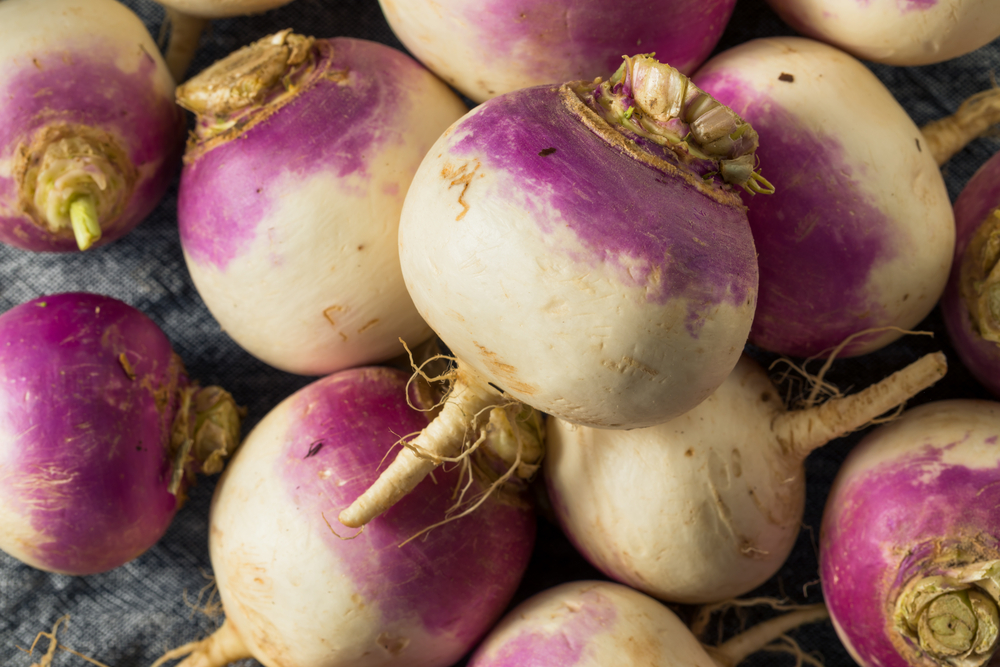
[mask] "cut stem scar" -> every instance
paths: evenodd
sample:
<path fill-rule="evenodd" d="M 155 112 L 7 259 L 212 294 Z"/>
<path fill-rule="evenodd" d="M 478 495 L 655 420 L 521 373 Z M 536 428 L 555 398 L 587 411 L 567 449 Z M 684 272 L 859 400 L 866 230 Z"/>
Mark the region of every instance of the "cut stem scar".
<path fill-rule="evenodd" d="M 74 197 L 70 202 L 69 211 L 72 228 L 79 250 L 86 250 L 101 238 L 102 232 L 99 221 L 99 217 L 94 197 L 85 194 Z"/>

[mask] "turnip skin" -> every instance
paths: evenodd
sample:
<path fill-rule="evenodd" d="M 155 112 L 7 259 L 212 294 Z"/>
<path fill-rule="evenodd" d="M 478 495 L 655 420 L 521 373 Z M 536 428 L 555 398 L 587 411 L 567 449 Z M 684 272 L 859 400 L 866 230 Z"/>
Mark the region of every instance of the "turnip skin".
<path fill-rule="evenodd" d="M 0 548 L 35 568 L 67 574 L 91 574 L 112 569 L 138 556 L 161 537 L 179 507 L 185 481 L 176 493 L 170 491 L 175 461 L 171 454 L 171 432 L 182 405 L 181 392 L 191 387 L 182 363 L 157 325 L 130 306 L 117 300 L 93 294 L 71 293 L 42 297 L 13 308 L 0 317 L 0 385 L 4 394 L 0 411 Z"/>
<path fill-rule="evenodd" d="M 412 305 L 400 273 L 397 246 L 398 218 L 410 180 L 425 152 L 441 132 L 467 109 L 455 94 L 404 53 L 373 42 L 344 38 L 315 41 L 317 63 L 293 98 L 262 121 L 222 140 L 208 139 L 189 146 L 180 184 L 178 218 L 185 259 L 199 293 L 224 330 L 249 353 L 282 370 L 307 375 L 323 375 L 351 366 L 383 361 L 401 353 L 400 337 L 413 347 L 432 334 Z"/>
<path fill-rule="evenodd" d="M 587 559 L 608 576 L 658 598 L 681 603 L 714 603 L 742 595 L 762 584 L 780 569 L 795 544 L 805 506 L 805 458 L 808 453 L 900 404 L 945 375 L 944 355 L 930 354 L 874 386 L 809 409 L 786 410 L 776 389 L 761 366 L 744 354 L 731 375 L 708 399 L 684 414 L 654 427 L 624 431 L 585 428 L 550 418 L 547 423 L 547 454 L 544 463 L 546 485 L 557 517 L 567 536 Z"/>
<path fill-rule="evenodd" d="M 980 233 L 992 238 L 1000 220 L 1000 152 L 982 165 L 964 187 L 954 204 L 957 239 L 954 262 L 948 284 L 941 300 L 941 311 L 952 343 L 963 363 L 970 371 L 993 395 L 1000 397 L 1000 344 L 984 336 L 983 331 L 995 338 L 998 328 L 995 316 L 991 316 L 989 306 L 995 280 L 990 274 L 996 259 L 979 244 L 970 249 L 973 239 Z M 977 305 L 979 292 L 985 296 L 982 308 Z M 974 283 L 982 284 L 978 290 Z M 968 277 L 963 281 L 963 272 Z"/>
<path fill-rule="evenodd" d="M 522 88 L 574 80 L 587 80 L 616 70 L 623 53 L 654 52 L 658 59 L 688 74 L 704 61 L 717 43 L 733 11 L 735 0 L 675 0 L 653 3 L 637 0 L 613 3 L 573 0 L 487 0 L 473 4 L 459 0 L 383 0 L 379 1 L 391 28 L 410 52 L 433 71 L 476 102 Z"/>
<path fill-rule="evenodd" d="M 949 664 L 924 654 L 893 626 L 897 599 L 909 581 L 983 563 L 990 565 L 1000 554 L 996 530 L 1000 517 L 1000 449 L 1000 405 L 990 401 L 962 399 L 930 403 L 910 410 L 894 422 L 880 427 L 857 445 L 842 466 L 828 496 L 820 537 L 820 568 L 824 594 L 837 632 L 852 656 L 861 666 L 878 665 L 885 667 Z M 986 591 L 989 585 L 967 584 L 959 588 Z M 986 660 L 971 660 L 963 664 L 976 665 Z"/>
<path fill-rule="evenodd" d="M 886 327 L 913 328 L 931 311 L 944 289 L 954 248 L 954 225 L 950 202 L 940 171 L 929 151 L 921 148 L 921 132 L 887 90 L 862 63 L 834 48 L 808 39 L 787 37 L 754 40 L 719 54 L 697 71 L 693 81 L 750 121 L 761 137 L 760 161 L 777 190 L 774 195 L 746 200 L 750 223 L 759 254 L 760 292 L 750 341 L 764 349 L 788 355 L 805 357 L 821 354 L 863 330 Z M 856 356 L 879 349 L 901 335 L 899 330 L 882 330 L 853 338 L 840 354 Z"/>
<path fill-rule="evenodd" d="M 100 220 L 101 235 L 90 247 L 105 245 L 126 234 L 153 210 L 175 175 L 183 145 L 183 118 L 173 101 L 174 83 L 144 25 L 126 6 L 111 0 L 51 0 L 44 2 L 5 0 L 0 8 L 3 39 L 0 43 L 0 128 L 0 241 L 16 247 L 37 252 L 69 252 L 81 249 L 68 227 L 54 233 L 34 222 L 19 200 L 18 155 L 47 127 L 82 125 L 110 135 L 130 162 L 132 189 L 122 188 L 123 201 L 113 214 Z"/>
<path fill-rule="evenodd" d="M 721 202 L 695 190 L 684 180 L 622 155 L 586 126 L 563 103 L 560 88 L 543 86 L 510 93 L 481 104 L 445 133 L 431 149 L 415 177 L 404 206 L 399 239 L 404 278 L 419 312 L 461 362 L 511 397 L 563 419 L 605 428 L 631 428 L 660 422 L 695 405 L 723 381 L 740 356 L 755 302 L 757 273 L 753 245 L 741 205 Z"/>
<path fill-rule="evenodd" d="M 189 16 L 211 19 L 225 18 L 250 15 L 267 11 L 287 4 L 293 0 L 156 0 L 160 4 Z"/>
<path fill-rule="evenodd" d="M 792 27 L 801 34 L 836 46 L 862 59 L 898 66 L 916 66 L 937 63 L 970 53 L 1000 36 L 1000 6 L 993 0 L 971 0 L 956 2 L 937 0 L 921 0 L 917 2 L 899 2 L 888 0 L 861 3 L 848 0 L 767 0 L 772 8 Z"/>
<path fill-rule="evenodd" d="M 410 497 L 370 524 L 357 536 L 335 522 L 335 509 L 348 502 L 374 478 L 379 463 L 400 434 L 423 428 L 428 419 L 406 405 L 406 373 L 385 368 L 351 369 L 317 380 L 279 404 L 255 427 L 222 476 L 211 506 L 210 546 L 213 568 L 227 617 L 221 636 L 237 635 L 245 653 L 228 656 L 227 660 L 253 656 L 269 667 L 330 667 L 342 665 L 451 665 L 473 646 L 510 600 L 528 562 L 534 539 L 534 519 L 531 511 L 490 500 L 473 515 L 435 528 L 426 538 L 399 544 L 443 518 L 458 473 L 452 470 L 420 484 Z M 196 652 L 183 665 L 217 665 Z"/>

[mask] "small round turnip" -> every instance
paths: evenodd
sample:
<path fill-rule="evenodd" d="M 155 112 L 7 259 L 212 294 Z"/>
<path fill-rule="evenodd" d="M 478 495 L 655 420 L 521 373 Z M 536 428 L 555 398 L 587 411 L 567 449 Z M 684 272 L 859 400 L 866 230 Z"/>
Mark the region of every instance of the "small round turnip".
<path fill-rule="evenodd" d="M 0 3 L 0 241 L 26 250 L 65 252 L 103 245 L 123 236 L 147 216 L 158 203 L 176 173 L 183 144 L 183 116 L 174 103 L 174 82 L 141 19 L 116 0 L 5 0 Z"/>

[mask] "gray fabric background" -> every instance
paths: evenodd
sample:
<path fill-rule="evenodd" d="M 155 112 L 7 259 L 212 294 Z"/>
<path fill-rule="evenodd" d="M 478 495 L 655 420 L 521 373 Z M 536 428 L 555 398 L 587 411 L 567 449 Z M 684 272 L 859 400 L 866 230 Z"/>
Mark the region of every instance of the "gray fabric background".
<path fill-rule="evenodd" d="M 39 651 L 31 658 L 20 650 L 64 613 L 72 617 L 60 635 L 61 643 L 113 667 L 147 666 L 165 650 L 209 633 L 219 621 L 193 611 L 183 600 L 197 595 L 211 571 L 206 542 L 207 513 L 215 480 L 201 481 L 161 542 L 137 560 L 106 574 L 78 578 L 39 572 L 0 552 L 0 665 L 27 667 L 41 656 Z M 171 339 L 194 379 L 228 388 L 249 411 L 245 432 L 283 398 L 312 380 L 273 370 L 246 354 L 220 331 L 193 287 L 182 258 L 175 223 L 176 183 L 157 210 L 129 236 L 107 247 L 74 255 L 37 255 L 0 245 L 0 311 L 46 293 L 83 290 L 108 294 L 132 304 L 151 316 Z M 191 74 L 257 38 L 286 27 L 318 37 L 349 36 L 367 38 L 402 48 L 385 23 L 376 0 L 300 0 L 260 16 L 215 21 L 203 41 Z M 974 53 L 944 64 L 917 68 L 872 67 L 919 125 L 955 110 L 960 100 L 990 85 L 990 74 L 1000 68 L 999 40 Z M 808 459 L 809 503 L 800 540 L 790 560 L 774 579 L 755 593 L 783 597 L 792 602 L 821 601 L 815 554 L 818 525 L 826 492 L 839 464 L 859 435 L 833 442 Z M 845 388 L 865 386 L 931 350 L 945 349 L 952 367 L 947 378 L 913 403 L 949 397 L 987 397 L 950 350 L 937 311 L 920 327 L 935 332 L 935 338 L 915 337 L 863 358 L 838 362 L 828 378 Z M 601 576 L 573 551 L 556 526 L 540 520 L 538 549 L 515 602 L 549 586 L 568 580 Z M 760 0 L 741 0 L 718 51 L 756 36 L 792 34 Z M 957 155 L 944 170 L 952 200 L 973 173 L 1000 145 L 1000 140 L 981 140 Z M 828 665 L 852 665 L 828 622 L 802 629 L 795 634 L 804 650 L 819 652 Z M 150 0 L 128 0 L 156 37 L 164 12 Z M 794 664 L 792 657 L 757 654 L 745 665 Z M 60 651 L 55 666 L 86 664 L 79 658 Z M 749 350 L 766 362 L 769 355 Z"/>

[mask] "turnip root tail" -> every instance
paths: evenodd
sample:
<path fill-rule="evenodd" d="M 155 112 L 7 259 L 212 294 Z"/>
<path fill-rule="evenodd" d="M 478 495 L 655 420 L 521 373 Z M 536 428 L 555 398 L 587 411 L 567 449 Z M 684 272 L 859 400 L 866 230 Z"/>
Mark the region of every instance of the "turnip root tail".
<path fill-rule="evenodd" d="M 964 101 L 954 114 L 929 123 L 921 128 L 921 132 L 927 145 L 938 165 L 942 165 L 974 139 L 985 134 L 1000 123 L 1000 87 L 994 87 L 976 94 Z"/>
<path fill-rule="evenodd" d="M 178 83 L 182 82 L 195 54 L 202 34 L 208 23 L 207 19 L 188 15 L 175 9 L 167 7 L 166 12 L 166 19 L 170 27 L 170 36 L 164 55 L 165 62 L 174 80 Z"/>
<path fill-rule="evenodd" d="M 241 638 L 227 618 L 220 628 L 204 640 L 193 642 L 176 648 L 169 651 L 156 660 L 151 667 L 159 667 L 170 661 L 186 656 L 186 658 L 175 667 L 222 667 L 236 661 L 253 657 Z"/>
<path fill-rule="evenodd" d="M 805 624 L 822 621 L 829 618 L 829 612 L 823 602 L 794 610 L 760 623 L 716 647 L 705 647 L 719 667 L 734 667 L 751 654 L 763 649 L 789 631 Z"/>
<path fill-rule="evenodd" d="M 468 371 L 459 363 L 451 391 L 440 413 L 418 436 L 408 443 L 372 486 L 339 515 L 339 522 L 348 527 L 361 527 L 385 511 L 403 497 L 444 460 L 460 453 L 469 434 L 477 433 L 489 422 L 491 408 L 508 401 L 502 394 L 476 375 Z"/>
<path fill-rule="evenodd" d="M 863 426 L 877 417 L 900 405 L 943 377 L 948 367 L 944 353 L 936 352 L 928 354 L 879 382 L 849 396 L 835 398 L 815 407 L 785 412 L 775 418 L 772 428 L 779 442 L 788 453 L 803 459 L 812 451 L 832 440 Z"/>

